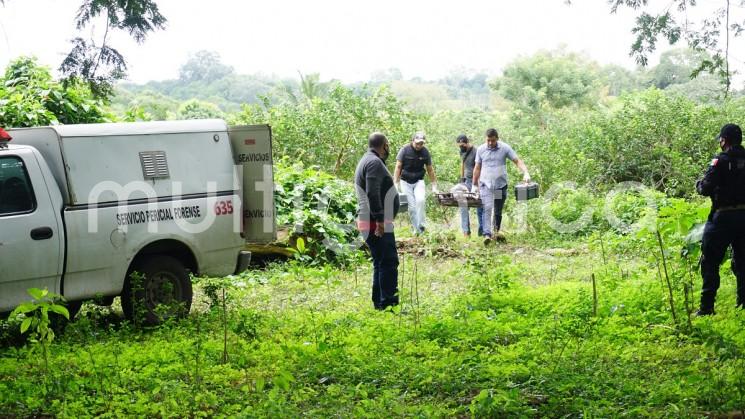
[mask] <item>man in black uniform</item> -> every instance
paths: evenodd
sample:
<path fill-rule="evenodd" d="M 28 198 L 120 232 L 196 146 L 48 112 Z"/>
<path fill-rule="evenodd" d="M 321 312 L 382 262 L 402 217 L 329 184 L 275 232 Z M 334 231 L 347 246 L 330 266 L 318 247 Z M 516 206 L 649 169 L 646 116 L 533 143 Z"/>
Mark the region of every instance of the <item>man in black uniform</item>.
<path fill-rule="evenodd" d="M 742 135 L 741 128 L 733 123 L 722 126 L 718 139 L 723 152 L 713 159 L 703 179 L 698 181 L 696 187 L 699 194 L 711 197 L 712 207 L 703 233 L 701 269 L 703 280 L 700 308 L 697 315 L 709 315 L 714 314 L 715 297 L 720 284 L 719 268 L 725 256 L 727 247 L 732 246 L 732 268 L 737 280 L 737 306 L 741 308 L 745 305 L 745 149 L 742 145 Z"/>
<path fill-rule="evenodd" d="M 368 139 L 369 150 L 364 154 L 357 166 L 355 174 L 355 182 L 358 201 L 358 228 L 371 251 L 373 266 L 372 299 L 375 309 L 381 310 L 399 304 L 398 287 L 398 258 L 394 235 L 393 222 L 399 208 L 399 197 L 390 173 L 385 165 L 385 161 L 389 155 L 389 144 L 384 134 L 376 132 L 371 134 Z"/>

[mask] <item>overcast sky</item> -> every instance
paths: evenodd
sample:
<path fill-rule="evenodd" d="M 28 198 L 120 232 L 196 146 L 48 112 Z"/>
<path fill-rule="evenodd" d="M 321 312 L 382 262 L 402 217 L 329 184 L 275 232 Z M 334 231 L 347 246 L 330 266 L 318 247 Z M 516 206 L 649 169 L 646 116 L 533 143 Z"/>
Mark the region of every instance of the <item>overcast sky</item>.
<path fill-rule="evenodd" d="M 574 0 L 570 7 L 561 0 L 463 0 L 455 1 L 383 0 L 365 2 L 350 0 L 322 1 L 157 0 L 161 12 L 168 20 L 167 29 L 151 34 L 143 45 L 137 45 L 121 33 L 112 42 L 129 62 L 129 80 L 136 82 L 177 78 L 179 67 L 190 54 L 203 49 L 217 51 L 225 64 L 231 65 L 240 73 L 261 73 L 297 77 L 297 70 L 305 73 L 320 72 L 323 80 L 334 78 L 349 81 L 367 80 L 373 71 L 393 67 L 401 69 L 405 78 L 436 79 L 460 68 L 483 70 L 494 75 L 516 57 L 565 44 L 569 50 L 583 52 L 603 64 L 614 63 L 633 68 L 635 63 L 628 53 L 632 40 L 633 13 L 627 9 L 611 16 L 606 0 Z M 0 68 L 19 55 L 36 55 L 42 63 L 56 69 L 69 48 L 69 39 L 76 35 L 72 19 L 82 0 L 8 0 L 0 8 Z M 91 36 L 90 29 L 82 35 Z"/>

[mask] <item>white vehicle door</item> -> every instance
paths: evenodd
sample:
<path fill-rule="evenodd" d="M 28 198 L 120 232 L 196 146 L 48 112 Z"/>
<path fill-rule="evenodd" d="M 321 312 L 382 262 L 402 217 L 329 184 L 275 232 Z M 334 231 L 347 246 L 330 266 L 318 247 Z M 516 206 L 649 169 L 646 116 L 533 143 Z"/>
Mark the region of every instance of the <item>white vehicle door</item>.
<path fill-rule="evenodd" d="M 251 126 L 229 126 L 229 136 L 233 150 L 235 163 L 242 172 L 242 206 L 244 239 L 249 243 L 269 243 L 277 239 L 274 194 L 272 144 L 271 128 L 267 125 L 255 125 Z"/>
<path fill-rule="evenodd" d="M 62 273 L 63 237 L 56 212 L 39 163 L 31 150 L 20 149 L 17 153 L 9 152 L 0 153 L 0 312 L 12 310 L 20 303 L 31 299 L 26 290 L 31 287 L 45 289 L 60 294 L 60 278 Z M 55 183 L 51 182 L 52 187 L 56 187 Z"/>

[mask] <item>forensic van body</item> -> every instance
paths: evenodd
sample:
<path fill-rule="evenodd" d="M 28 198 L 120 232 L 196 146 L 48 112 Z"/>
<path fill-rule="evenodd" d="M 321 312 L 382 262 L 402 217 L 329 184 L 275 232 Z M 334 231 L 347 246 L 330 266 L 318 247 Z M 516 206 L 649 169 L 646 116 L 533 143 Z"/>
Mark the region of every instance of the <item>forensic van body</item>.
<path fill-rule="evenodd" d="M 219 277 L 246 270 L 251 254 L 242 250 L 246 241 L 267 242 L 275 238 L 271 143 L 271 132 L 268 126 L 229 127 L 221 120 L 160 122 L 72 125 L 7 130 L 11 140 L 0 142 L 0 312 L 11 310 L 20 303 L 29 299 L 26 290 L 30 288 L 46 288 L 65 297 L 71 304 L 93 298 L 109 302 L 121 294 L 123 311 L 130 317 L 137 306 L 144 307 L 149 323 L 160 321 L 156 307 L 173 303 L 188 311 L 193 296 L 189 274 Z"/>

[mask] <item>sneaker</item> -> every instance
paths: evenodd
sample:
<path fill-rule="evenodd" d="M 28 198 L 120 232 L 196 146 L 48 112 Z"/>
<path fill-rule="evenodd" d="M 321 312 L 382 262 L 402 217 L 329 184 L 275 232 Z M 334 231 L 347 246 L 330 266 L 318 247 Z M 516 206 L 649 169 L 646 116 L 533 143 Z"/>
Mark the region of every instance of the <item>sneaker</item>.
<path fill-rule="evenodd" d="M 491 236 L 487 235 L 484 235 L 484 237 L 485 237 L 483 242 L 485 246 L 487 246 L 491 244 L 492 240 Z"/>
<path fill-rule="evenodd" d="M 695 314 L 696 317 L 710 316 L 715 314 L 714 310 L 712 309 L 699 309 Z"/>

